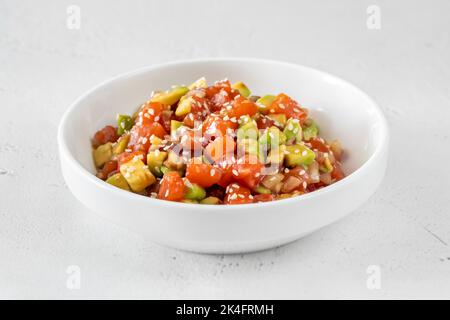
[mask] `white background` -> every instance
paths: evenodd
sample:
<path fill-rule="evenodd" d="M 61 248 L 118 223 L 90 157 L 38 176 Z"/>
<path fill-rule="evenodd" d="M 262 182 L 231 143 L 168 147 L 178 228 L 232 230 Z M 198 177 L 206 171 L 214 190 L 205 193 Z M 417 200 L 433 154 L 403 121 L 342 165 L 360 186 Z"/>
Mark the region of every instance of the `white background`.
<path fill-rule="evenodd" d="M 444 1 L 242 1 L 44 1 L 0 0 L 0 298 L 418 298 L 450 298 L 450 18 L 450 1 Z M 153 244 L 130 232 L 100 219 L 81 205 L 67 189 L 60 174 L 56 141 L 57 125 L 67 106 L 78 96 L 96 84 L 114 75 L 140 67 L 170 60 L 218 56 L 239 56 L 278 59 L 312 66 L 335 74 L 357 85 L 378 101 L 388 118 L 392 136 L 388 173 L 380 189 L 366 204 L 347 218 L 290 245 L 254 254 L 222 256 L 187 253 Z M 81 10 L 81 29 L 72 31 L 66 27 L 67 6 L 77 4 Z M 373 3 L 381 8 L 381 30 L 368 30 L 366 8 Z M 368 265 L 378 265 L 381 271 L 381 289 L 369 290 L 366 285 Z M 81 289 L 67 289 L 67 267 L 75 264 L 81 268 Z"/>

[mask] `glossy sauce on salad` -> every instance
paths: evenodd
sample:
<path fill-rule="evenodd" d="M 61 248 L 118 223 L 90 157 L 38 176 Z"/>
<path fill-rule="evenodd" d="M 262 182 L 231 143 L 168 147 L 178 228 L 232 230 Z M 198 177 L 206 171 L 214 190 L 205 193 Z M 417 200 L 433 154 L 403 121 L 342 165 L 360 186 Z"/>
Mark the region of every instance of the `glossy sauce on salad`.
<path fill-rule="evenodd" d="M 174 86 L 165 92 L 156 92 L 132 115 L 117 115 L 116 126 L 108 125 L 94 134 L 92 141 L 94 160 L 97 170 L 97 177 L 116 187 L 145 196 L 171 201 L 207 204 L 243 204 L 270 201 L 297 196 L 322 188 L 342 179 L 344 175 L 341 166 L 343 152 L 339 141 L 326 141 L 320 137 L 318 124 L 308 116 L 308 110 L 286 94 L 254 96 L 243 82 L 232 83 L 225 79 L 208 86 L 204 77 L 188 86 Z"/>

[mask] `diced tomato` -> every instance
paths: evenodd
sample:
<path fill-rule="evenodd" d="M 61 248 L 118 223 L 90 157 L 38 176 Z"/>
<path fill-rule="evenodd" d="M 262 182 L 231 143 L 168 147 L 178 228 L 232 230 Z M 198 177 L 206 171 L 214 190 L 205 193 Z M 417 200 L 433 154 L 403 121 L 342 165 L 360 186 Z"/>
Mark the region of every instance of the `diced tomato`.
<path fill-rule="evenodd" d="M 162 139 L 167 133 L 161 124 L 157 122 L 154 122 L 148 125 L 136 125 L 131 129 L 130 134 L 130 139 L 129 146 L 132 147 L 133 151 L 137 151 L 140 150 L 146 153 L 150 146 L 150 137 L 153 135 Z"/>
<path fill-rule="evenodd" d="M 205 150 L 207 155 L 216 162 L 225 160 L 231 157 L 234 153 L 236 145 L 233 138 L 229 136 L 221 136 L 216 139 L 208 144 Z"/>
<path fill-rule="evenodd" d="M 257 194 L 259 195 L 255 195 L 253 200 L 254 200 L 255 203 L 260 202 L 267 202 L 275 200 L 272 194 Z"/>
<path fill-rule="evenodd" d="M 186 191 L 186 187 L 181 177 L 177 171 L 173 171 L 165 174 L 160 184 L 160 188 L 158 194 L 158 198 L 160 199 L 172 201 L 179 201 L 183 199 Z"/>
<path fill-rule="evenodd" d="M 330 151 L 326 144 L 322 142 L 323 141 L 319 139 L 321 138 L 313 138 L 308 141 L 311 145 L 311 147 L 313 150 L 316 149 L 321 152 L 328 152 Z"/>
<path fill-rule="evenodd" d="M 241 96 L 241 97 L 234 101 L 233 107 L 229 110 L 228 110 L 227 114 L 230 118 L 234 118 L 239 119 L 241 116 L 246 115 L 252 116 L 258 112 L 258 108 L 256 104 L 252 101 L 245 98 Z"/>
<path fill-rule="evenodd" d="M 237 183 L 232 183 L 234 184 L 231 184 L 227 187 L 225 196 L 224 200 L 224 204 L 242 204 L 253 203 L 253 197 L 251 194 L 250 189 L 247 188 Z"/>
<path fill-rule="evenodd" d="M 338 181 L 344 178 L 345 176 L 345 175 L 339 162 L 336 162 L 333 166 L 333 170 L 331 173 L 331 175 L 332 179 L 336 179 Z"/>
<path fill-rule="evenodd" d="M 117 130 L 114 126 L 107 125 L 102 129 L 96 132 L 93 138 L 92 143 L 93 147 L 96 148 L 101 145 L 110 142 L 116 142 L 119 137 L 117 134 Z"/>
<path fill-rule="evenodd" d="M 257 157 L 252 155 L 247 155 L 237 161 L 233 166 L 233 176 L 235 180 L 240 182 L 248 187 L 252 189 L 256 187 L 263 177 L 262 177 L 261 173 L 264 165 L 260 163 Z"/>
<path fill-rule="evenodd" d="M 299 119 L 301 124 L 305 121 L 308 115 L 306 110 L 302 108 L 298 103 L 287 95 L 283 93 L 277 95 L 275 99 L 269 107 L 265 109 L 264 113 L 273 113 L 271 114 L 284 113 L 287 118 L 292 118 Z"/>
<path fill-rule="evenodd" d="M 185 176 L 190 182 L 198 184 L 203 187 L 209 187 L 219 182 L 221 178 L 221 170 L 212 166 L 208 164 L 202 163 L 198 163 L 190 162 L 187 166 Z"/>
<path fill-rule="evenodd" d="M 151 124 L 156 121 L 159 121 L 161 118 L 161 114 L 164 109 L 164 105 L 158 102 L 147 102 L 140 112 L 139 115 L 137 123 L 143 125 L 141 126 L 146 126 Z"/>

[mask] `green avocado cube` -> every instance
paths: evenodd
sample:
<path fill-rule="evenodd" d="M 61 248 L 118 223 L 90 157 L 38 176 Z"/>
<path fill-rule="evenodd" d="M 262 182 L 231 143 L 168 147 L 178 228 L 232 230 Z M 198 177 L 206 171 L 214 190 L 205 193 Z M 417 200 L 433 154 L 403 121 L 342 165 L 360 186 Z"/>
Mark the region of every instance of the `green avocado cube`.
<path fill-rule="evenodd" d="M 306 141 L 308 141 L 313 138 L 317 137 L 318 133 L 319 133 L 319 129 L 317 125 L 314 121 L 311 121 L 310 125 L 308 126 L 303 127 L 303 139 Z"/>
<path fill-rule="evenodd" d="M 118 126 L 117 130 L 117 134 L 120 136 L 124 134 L 124 133 L 128 131 L 133 127 L 134 123 L 134 122 L 131 116 L 125 115 L 117 115 L 117 126 Z"/>
<path fill-rule="evenodd" d="M 246 98 L 250 96 L 251 94 L 251 92 L 247 86 L 242 82 L 235 82 L 231 87 L 239 91 L 240 95 Z"/>
<path fill-rule="evenodd" d="M 179 101 L 181 97 L 185 95 L 189 90 L 189 88 L 188 87 L 180 86 L 176 86 L 171 89 L 167 91 L 155 94 L 151 99 L 152 102 L 158 102 L 162 103 L 166 105 L 172 105 Z"/>
<path fill-rule="evenodd" d="M 206 204 L 213 205 L 218 204 L 220 203 L 220 199 L 216 197 L 214 197 L 210 196 L 200 201 L 200 204 Z"/>
<path fill-rule="evenodd" d="M 185 194 L 185 198 L 187 199 L 194 200 L 201 200 L 205 198 L 206 196 L 206 190 L 197 184 L 193 183 L 190 183 L 186 178 L 185 183 L 187 190 Z"/>
<path fill-rule="evenodd" d="M 262 112 L 266 109 L 272 104 L 276 97 L 277 96 L 271 95 L 267 95 L 263 96 L 256 101 L 256 103 L 259 107 L 259 111 Z"/>
<path fill-rule="evenodd" d="M 124 190 L 129 191 L 130 191 L 130 188 L 126 180 L 121 173 L 116 173 L 108 178 L 106 181 L 108 183 Z"/>
<path fill-rule="evenodd" d="M 153 174 L 158 177 L 162 177 L 163 175 L 163 171 L 162 173 L 161 168 L 168 155 L 168 153 L 164 151 L 156 150 L 152 151 L 150 151 L 147 155 L 147 164 L 149 168 L 152 173 Z"/>
<path fill-rule="evenodd" d="M 93 154 L 95 165 L 99 168 L 103 166 L 106 162 L 110 160 L 113 154 L 113 149 L 112 144 L 113 143 L 109 142 L 107 143 L 99 146 L 94 150 Z"/>
<path fill-rule="evenodd" d="M 298 119 L 289 118 L 286 123 L 283 131 L 287 139 L 288 140 L 295 139 L 296 142 L 300 142 L 302 139 L 302 127 L 301 127 Z"/>
<path fill-rule="evenodd" d="M 237 139 L 238 141 L 244 139 L 250 139 L 257 140 L 258 138 L 258 129 L 257 125 L 255 121 L 251 120 L 244 124 L 239 127 L 236 134 L 237 134 Z"/>
<path fill-rule="evenodd" d="M 315 159 L 315 153 L 304 145 L 297 144 L 297 145 L 286 146 L 286 152 L 284 160 L 285 160 L 285 165 L 290 168 L 302 165 L 307 166 L 311 164 Z"/>

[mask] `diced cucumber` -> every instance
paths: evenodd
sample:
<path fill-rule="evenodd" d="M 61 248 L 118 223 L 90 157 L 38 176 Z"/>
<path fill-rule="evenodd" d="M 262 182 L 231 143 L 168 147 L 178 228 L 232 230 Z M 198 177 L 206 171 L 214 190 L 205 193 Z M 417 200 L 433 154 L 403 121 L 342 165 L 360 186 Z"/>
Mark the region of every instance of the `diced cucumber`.
<path fill-rule="evenodd" d="M 128 131 L 133 127 L 134 123 L 134 122 L 131 116 L 125 115 L 117 115 L 117 123 L 118 127 L 117 129 L 117 133 L 120 137 L 122 135 L 127 131 Z"/>
<path fill-rule="evenodd" d="M 171 171 L 175 171 L 171 169 L 163 165 L 163 166 L 160 167 L 160 170 L 162 173 L 164 175 Z"/>
<path fill-rule="evenodd" d="M 113 155 L 118 155 L 124 152 L 128 145 L 130 139 L 130 135 L 128 134 L 126 134 L 119 138 L 119 139 L 113 146 Z"/>
<path fill-rule="evenodd" d="M 93 154 L 95 165 L 99 168 L 103 166 L 106 162 L 110 160 L 113 154 L 113 150 L 111 141 L 107 143 L 99 146 L 94 150 Z"/>
<path fill-rule="evenodd" d="M 108 178 L 106 181 L 108 183 L 124 190 L 130 191 L 130 188 L 126 180 L 121 173 L 116 173 Z"/>
<path fill-rule="evenodd" d="M 218 204 L 220 203 L 220 199 L 216 197 L 214 197 L 210 196 L 200 201 L 201 204 L 206 204 L 213 205 Z"/>
<path fill-rule="evenodd" d="M 137 156 L 127 162 L 120 165 L 120 172 L 124 177 L 128 183 L 133 192 L 141 192 L 147 187 L 156 182 L 156 179 L 142 160 L 140 160 Z"/>
<path fill-rule="evenodd" d="M 185 184 L 187 188 L 187 190 L 185 194 L 185 198 L 187 199 L 194 200 L 201 200 L 205 198 L 206 197 L 206 193 L 205 189 L 198 185 L 199 184 L 191 183 L 187 181 Z"/>
<path fill-rule="evenodd" d="M 172 105 L 180 100 L 180 98 L 186 94 L 189 90 L 189 88 L 181 86 L 177 86 L 165 92 L 159 93 L 158 93 L 152 97 L 151 101 L 154 102 L 158 102 L 162 103 L 166 105 Z"/>
<path fill-rule="evenodd" d="M 286 123 L 283 131 L 287 139 L 288 140 L 295 139 L 296 142 L 300 142 L 302 139 L 302 129 L 300 125 L 299 120 L 297 119 L 289 118 Z"/>
<path fill-rule="evenodd" d="M 319 130 L 318 126 L 317 125 L 313 120 L 309 126 L 307 126 L 303 127 L 303 138 L 305 141 L 309 141 L 312 137 L 313 138 L 317 137 Z"/>
<path fill-rule="evenodd" d="M 243 82 L 235 82 L 231 87 L 239 91 L 240 95 L 246 98 L 250 96 L 251 95 L 251 91 L 249 89 Z"/>
<path fill-rule="evenodd" d="M 149 168 L 152 173 L 153 174 L 158 177 L 162 177 L 163 173 L 161 172 L 161 168 L 168 155 L 168 153 L 164 151 L 154 150 L 156 151 L 150 151 L 147 155 L 147 164 Z"/>
<path fill-rule="evenodd" d="M 307 166 L 313 162 L 315 158 L 315 153 L 304 145 L 297 144 L 297 145 L 286 146 L 285 163 L 287 167 L 293 167 L 302 165 Z"/>

